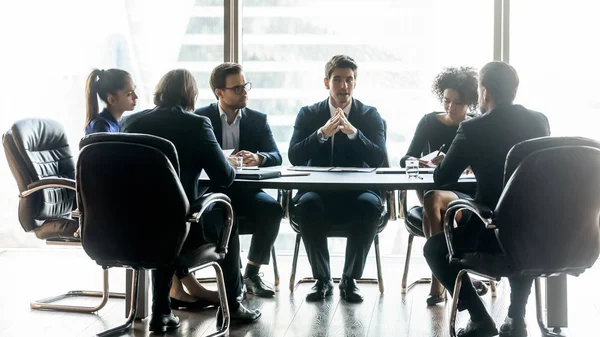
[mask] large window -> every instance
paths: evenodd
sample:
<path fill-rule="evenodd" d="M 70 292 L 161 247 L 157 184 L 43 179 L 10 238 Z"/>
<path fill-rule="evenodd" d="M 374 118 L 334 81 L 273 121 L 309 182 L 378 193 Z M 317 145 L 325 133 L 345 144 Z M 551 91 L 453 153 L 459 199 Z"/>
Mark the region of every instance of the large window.
<path fill-rule="evenodd" d="M 355 97 L 366 104 L 376 106 L 388 123 L 388 147 L 391 163 L 396 166 L 406 150 L 419 120 L 425 113 L 442 109 L 430 91 L 434 76 L 444 67 L 465 65 L 479 67 L 493 57 L 493 2 L 479 0 L 457 1 L 430 0 L 414 1 L 391 1 L 385 0 L 363 1 L 331 0 L 244 0 L 243 5 L 243 36 L 242 59 L 247 76 L 254 84 L 248 105 L 267 114 L 281 152 L 287 152 L 295 117 L 301 107 L 325 99 L 328 95 L 323 83 L 325 63 L 335 54 L 348 54 L 359 64 Z"/>
<path fill-rule="evenodd" d="M 248 106 L 266 113 L 285 161 L 293 124 L 299 108 L 327 98 L 323 82 L 325 62 L 336 54 L 347 54 L 355 58 L 359 66 L 355 98 L 376 107 L 388 123 L 388 149 L 392 165 L 396 166 L 407 148 L 419 120 L 426 113 L 443 109 L 430 91 L 433 77 L 446 66 L 472 66 L 478 68 L 494 57 L 494 36 L 501 36 L 494 29 L 495 5 L 493 0 L 370 0 L 243 0 L 240 15 L 242 32 L 239 58 L 253 85 Z M 75 156 L 79 139 L 83 136 L 85 103 L 84 94 L 85 81 L 92 68 L 122 68 L 133 74 L 139 97 L 138 110 L 152 107 L 152 93 L 160 77 L 168 70 L 180 67 L 192 71 L 201 89 L 197 107 L 216 101 L 209 87 L 209 74 L 212 68 L 227 59 L 224 10 L 229 0 L 101 0 L 91 1 L 69 0 L 0 1 L 0 43 L 2 47 L 0 93 L 0 131 L 5 132 L 16 120 L 28 117 L 42 117 L 57 120 L 65 127 Z M 600 24 L 595 16 L 600 10 L 600 5 L 593 1 L 575 0 L 565 3 L 540 0 L 513 0 L 504 19 L 510 21 L 509 55 L 522 80 L 516 101 L 548 115 L 553 135 L 580 135 L 598 139 L 596 127 L 591 121 L 600 113 L 597 79 L 600 75 L 600 48 L 596 42 Z M 38 245 L 40 241 L 21 231 L 17 217 L 17 188 L 0 148 L 0 247 Z M 288 225 L 283 225 L 277 250 L 291 250 L 293 241 Z M 382 251 L 396 253 L 395 235 L 391 232 L 382 242 Z M 332 243 L 332 251 L 343 251 L 343 244 Z M 386 230 L 403 231 L 399 226 L 391 226 Z"/>
<path fill-rule="evenodd" d="M 594 1 L 576 0 L 565 3 L 539 0 L 511 1 L 510 62 L 516 69 L 520 77 L 520 85 L 516 101 L 531 109 L 543 112 L 549 118 L 552 135 L 563 136 L 582 136 L 599 139 L 598 127 L 594 122 L 600 114 L 600 99 L 598 79 L 600 78 L 600 47 L 597 42 L 600 31 L 600 22 L 596 16 L 600 11 L 600 4 Z"/>

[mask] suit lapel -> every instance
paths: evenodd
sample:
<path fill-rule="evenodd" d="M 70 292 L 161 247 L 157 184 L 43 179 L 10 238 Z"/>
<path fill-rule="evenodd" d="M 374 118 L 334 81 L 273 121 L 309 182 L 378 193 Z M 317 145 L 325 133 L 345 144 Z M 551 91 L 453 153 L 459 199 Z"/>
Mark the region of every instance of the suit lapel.
<path fill-rule="evenodd" d="M 246 146 L 246 136 L 247 138 L 246 131 L 250 128 L 250 124 L 252 122 L 248 120 L 247 115 L 245 111 L 245 109 L 241 109 L 240 114 L 241 118 L 239 124 L 239 138 L 238 151 L 244 150 L 248 150 L 250 147 Z M 260 135 L 256 135 L 257 138 Z"/>
<path fill-rule="evenodd" d="M 222 148 L 222 134 L 223 134 L 219 108 L 217 102 L 210 113 L 210 119 L 213 126 L 214 131 L 217 141 Z"/>

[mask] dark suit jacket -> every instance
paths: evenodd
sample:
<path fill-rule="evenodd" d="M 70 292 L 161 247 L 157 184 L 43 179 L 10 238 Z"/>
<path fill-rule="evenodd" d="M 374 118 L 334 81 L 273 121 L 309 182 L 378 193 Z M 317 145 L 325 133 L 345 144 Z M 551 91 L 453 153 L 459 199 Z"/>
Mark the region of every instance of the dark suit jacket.
<path fill-rule="evenodd" d="M 343 132 L 336 133 L 334 140 L 334 150 L 332 154 L 332 137 L 322 144 L 318 141 L 317 132 L 330 118 L 330 111 L 327 99 L 313 105 L 301 108 L 296 119 L 288 153 L 291 164 L 297 166 L 322 166 L 359 167 L 381 167 L 387 154 L 386 148 L 384 124 L 376 108 L 365 105 L 354 98 L 348 120 L 358 131 L 357 137 L 351 141 Z"/>
<path fill-rule="evenodd" d="M 266 114 L 247 108 L 241 110 L 239 145 L 239 150 L 244 150 L 256 153 L 260 152 L 265 158 L 262 166 L 277 166 L 282 164 L 282 158 L 275 141 L 270 127 L 268 123 Z M 222 147 L 222 123 L 217 102 L 204 107 L 197 109 L 195 113 L 209 118 L 215 131 L 215 135 L 218 142 Z"/>
<path fill-rule="evenodd" d="M 525 108 L 520 105 L 509 105 L 495 108 L 479 117 L 464 121 L 460 125 L 455 138 L 452 143 L 446 156 L 434 172 L 434 180 L 439 185 L 456 182 L 465 169 L 470 165 L 477 180 L 477 192 L 474 200 L 494 209 L 503 189 L 503 177 L 506 158 L 509 151 L 514 145 L 525 140 L 550 135 L 549 123 L 545 115 Z"/>
<path fill-rule="evenodd" d="M 139 133 L 155 135 L 167 139 L 173 143 L 178 153 L 180 168 L 180 179 L 190 203 L 203 194 L 207 189 L 198 190 L 198 178 L 204 168 L 214 186 L 227 187 L 231 185 L 235 177 L 235 170 L 226 160 L 216 139 L 209 119 L 192 113 L 184 112 L 180 106 L 172 107 L 158 107 L 131 115 L 121 123 L 121 131 L 128 133 Z"/>

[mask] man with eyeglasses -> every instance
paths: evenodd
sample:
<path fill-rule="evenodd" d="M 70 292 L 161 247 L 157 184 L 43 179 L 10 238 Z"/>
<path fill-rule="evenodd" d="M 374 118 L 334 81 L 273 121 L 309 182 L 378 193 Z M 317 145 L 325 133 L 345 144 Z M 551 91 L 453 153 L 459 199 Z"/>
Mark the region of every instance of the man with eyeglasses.
<path fill-rule="evenodd" d="M 328 98 L 321 102 L 301 108 L 297 116 L 289 148 L 289 157 L 291 164 L 300 166 L 379 167 L 383 165 L 386 154 L 384 123 L 376 108 L 365 104 L 353 98 L 353 90 L 356 86 L 357 64 L 351 57 L 344 55 L 336 55 L 326 64 L 324 84 L 329 94 Z M 356 284 L 356 280 L 361 278 L 368 253 L 373 242 L 384 209 L 380 192 L 368 190 L 366 191 L 299 191 L 294 198 L 294 217 L 298 223 L 311 267 L 316 282 L 306 297 L 306 301 L 317 301 L 333 294 L 333 285 L 331 277 L 326 234 L 332 225 L 341 226 L 348 232 L 344 267 L 340 286 L 340 296 L 348 302 L 363 302 L 363 296 Z"/>
<path fill-rule="evenodd" d="M 196 110 L 196 114 L 210 118 L 216 137 L 222 149 L 233 149 L 234 153 L 229 159 L 230 163 L 235 163 L 239 160 L 243 160 L 243 166 L 276 166 L 281 165 L 282 159 L 268 123 L 266 114 L 247 108 L 248 92 L 252 86 L 251 82 L 246 81 L 241 65 L 234 63 L 223 63 L 212 70 L 210 77 L 210 86 L 218 102 Z M 230 198 L 237 217 L 246 217 L 250 221 L 244 221 L 241 226 L 250 225 L 254 227 L 249 230 L 253 233 L 243 280 L 248 293 L 263 297 L 272 297 L 275 293 L 273 287 L 262 280 L 260 270 L 261 265 L 269 264 L 271 249 L 278 234 L 280 223 L 283 216 L 282 208 L 276 200 L 260 189 L 240 189 L 230 188 L 225 190 L 211 191 L 226 193 Z"/>

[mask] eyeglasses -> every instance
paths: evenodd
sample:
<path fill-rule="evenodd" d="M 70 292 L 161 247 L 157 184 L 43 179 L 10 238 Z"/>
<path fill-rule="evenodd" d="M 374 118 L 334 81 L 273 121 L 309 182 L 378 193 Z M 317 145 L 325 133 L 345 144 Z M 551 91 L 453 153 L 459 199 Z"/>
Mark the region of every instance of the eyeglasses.
<path fill-rule="evenodd" d="M 222 89 L 224 89 L 233 90 L 235 94 L 241 94 L 243 91 L 244 90 L 247 92 L 251 90 L 252 86 L 252 82 L 248 82 L 244 84 L 232 87 L 226 87 Z"/>

